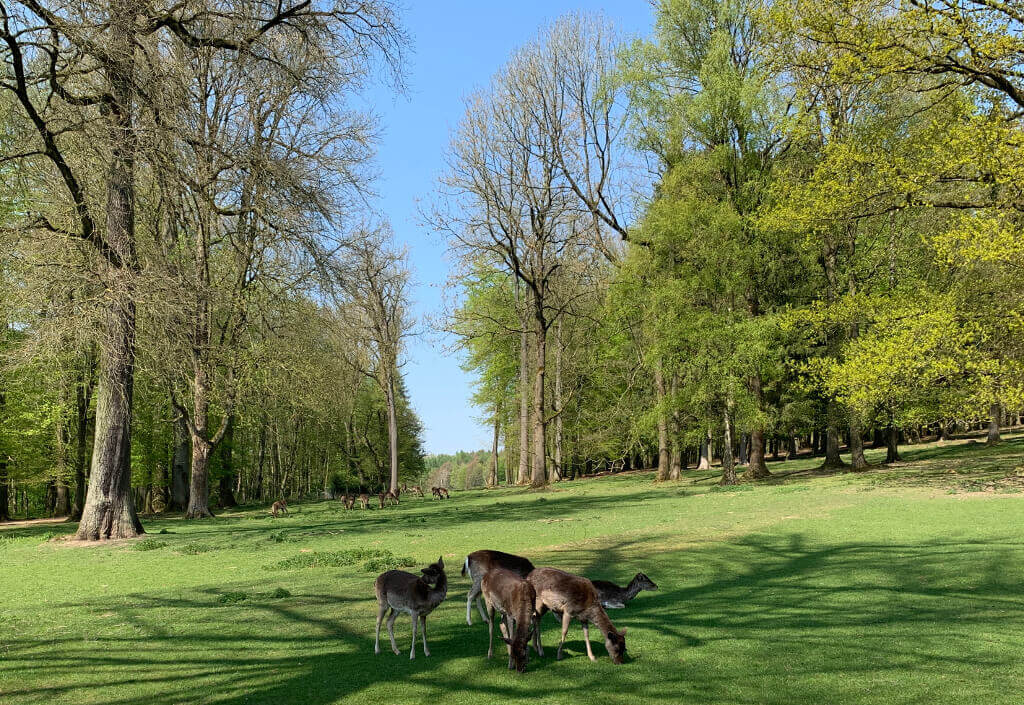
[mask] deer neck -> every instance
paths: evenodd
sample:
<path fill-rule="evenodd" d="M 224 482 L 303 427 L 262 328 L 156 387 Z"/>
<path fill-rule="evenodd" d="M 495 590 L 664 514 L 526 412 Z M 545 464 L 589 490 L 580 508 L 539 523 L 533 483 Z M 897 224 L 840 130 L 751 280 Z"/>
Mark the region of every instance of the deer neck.
<path fill-rule="evenodd" d="M 592 622 L 599 628 L 602 634 L 606 635 L 610 632 L 615 632 L 615 628 L 603 608 L 599 605 L 595 605 L 586 616 Z"/>
<path fill-rule="evenodd" d="M 638 579 L 634 577 L 624 591 L 625 602 L 633 599 L 637 596 L 641 589 Z"/>
<path fill-rule="evenodd" d="M 434 587 L 428 589 L 427 595 L 431 608 L 435 607 L 445 599 L 447 590 L 447 578 L 446 573 L 442 572 Z"/>

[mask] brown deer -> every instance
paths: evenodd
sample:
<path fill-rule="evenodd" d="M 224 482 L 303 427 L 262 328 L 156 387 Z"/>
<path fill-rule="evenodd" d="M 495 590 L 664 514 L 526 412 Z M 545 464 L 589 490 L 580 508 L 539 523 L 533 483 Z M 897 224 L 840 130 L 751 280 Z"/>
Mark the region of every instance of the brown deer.
<path fill-rule="evenodd" d="M 403 488 L 403 492 L 408 492 L 416 494 L 422 498 L 425 496 L 420 486 L 411 486 L 407 488 Z"/>
<path fill-rule="evenodd" d="M 350 510 L 354 508 L 354 504 L 356 500 L 356 495 L 346 495 L 343 499 L 343 503 L 346 510 Z"/>
<path fill-rule="evenodd" d="M 472 585 L 467 596 L 466 616 L 467 624 L 472 625 L 472 606 L 474 599 L 480 598 L 482 578 L 491 570 L 503 569 L 511 572 L 525 579 L 534 569 L 534 565 L 527 559 L 516 555 L 493 550 L 478 550 L 468 555 L 465 561 L 461 572 L 463 576 L 469 575 Z M 482 601 L 478 599 L 477 606 L 485 622 L 489 620 Z"/>
<path fill-rule="evenodd" d="M 390 609 L 387 621 L 387 630 L 393 652 L 399 654 L 394 635 L 393 626 L 399 612 L 410 614 L 412 621 L 412 646 L 409 659 L 415 659 L 417 622 L 422 622 L 423 655 L 430 657 L 426 636 L 426 617 L 446 598 L 447 588 L 447 578 L 442 557 L 438 561 L 421 570 L 422 576 L 398 570 L 387 571 L 378 576 L 374 584 L 378 605 L 378 611 L 376 623 L 375 654 L 380 654 L 379 635 L 382 621 Z"/>
<path fill-rule="evenodd" d="M 441 488 L 435 486 L 431 488 L 432 494 L 432 498 L 442 499 L 441 491 Z"/>
<path fill-rule="evenodd" d="M 367 493 L 361 493 L 358 498 L 360 502 L 362 509 L 368 509 L 370 497 Z"/>
<path fill-rule="evenodd" d="M 495 611 L 502 614 L 501 637 L 508 647 L 509 659 L 508 668 L 521 673 L 525 672 L 528 661 L 529 642 L 537 627 L 535 608 L 537 601 L 537 596 L 533 585 L 515 572 L 501 568 L 495 568 L 484 574 L 481 584 L 483 599 L 487 605 L 489 632 L 488 658 L 493 658 L 493 639 Z"/>
<path fill-rule="evenodd" d="M 284 498 L 273 503 L 271 509 L 271 513 L 274 518 L 277 518 L 279 513 L 288 514 L 287 502 Z"/>
<path fill-rule="evenodd" d="M 531 572 L 527 579 L 535 588 L 537 596 L 536 611 L 540 617 L 548 610 L 562 612 L 562 627 L 557 659 L 561 660 L 565 640 L 571 619 L 575 616 L 582 624 L 588 659 L 596 661 L 589 639 L 589 623 L 593 622 L 601 631 L 605 638 L 605 645 L 613 663 L 622 664 L 626 652 L 625 635 L 627 630 L 617 631 L 602 607 L 597 590 L 588 579 L 553 568 L 541 567 Z M 538 653 L 543 654 L 540 642 L 539 628 L 534 638 Z"/>
<path fill-rule="evenodd" d="M 609 581 L 595 580 L 590 580 L 598 593 L 601 605 L 606 609 L 621 609 L 630 601 L 635 598 L 640 591 L 647 590 L 655 591 L 659 588 L 651 579 L 642 572 L 638 572 L 626 587 L 621 587 Z"/>
<path fill-rule="evenodd" d="M 396 505 L 400 502 L 399 501 L 397 493 L 390 491 L 380 492 L 378 496 L 381 510 L 390 502 Z"/>

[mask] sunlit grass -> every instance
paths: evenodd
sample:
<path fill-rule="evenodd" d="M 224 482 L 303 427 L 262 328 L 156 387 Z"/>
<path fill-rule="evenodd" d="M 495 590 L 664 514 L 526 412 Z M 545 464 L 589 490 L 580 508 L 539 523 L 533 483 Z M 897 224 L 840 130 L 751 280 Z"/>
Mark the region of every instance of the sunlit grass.
<path fill-rule="evenodd" d="M 1018 438 L 1001 446 L 927 445 L 904 448 L 905 464 L 864 473 L 816 475 L 812 459 L 770 464 L 775 474 L 797 472 L 762 485 L 717 490 L 712 472 L 689 471 L 684 482 L 655 486 L 649 473 L 564 483 L 546 492 L 511 490 L 455 492 L 451 501 L 405 498 L 396 509 L 345 512 L 336 502 L 297 504 L 288 516 L 272 520 L 263 508 L 250 508 L 209 521 L 148 520 L 145 540 L 87 548 L 47 539 L 73 528 L 52 525 L 0 530 L 0 701 L 6 705 L 37 703 L 295 703 L 562 703 L 978 703 L 1020 703 L 1024 685 L 1024 496 L 1014 481 L 1024 445 Z M 586 660 L 579 626 L 572 627 L 566 660 L 532 659 L 526 675 L 509 673 L 504 657 L 486 661 L 487 629 L 465 624 L 465 580 L 458 574 L 465 553 L 484 546 L 522 553 L 542 563 L 624 583 L 641 569 L 662 587 L 609 614 L 618 627 L 628 627 L 628 663 L 614 667 L 594 634 L 595 664 Z M 373 654 L 375 561 L 411 559 L 422 566 L 443 554 L 450 579 L 449 598 L 428 620 L 431 658 Z M 404 654 L 409 647 L 410 623 L 402 617 L 395 631 Z M 543 631 L 545 644 L 555 645 L 558 627 L 549 617 Z"/>

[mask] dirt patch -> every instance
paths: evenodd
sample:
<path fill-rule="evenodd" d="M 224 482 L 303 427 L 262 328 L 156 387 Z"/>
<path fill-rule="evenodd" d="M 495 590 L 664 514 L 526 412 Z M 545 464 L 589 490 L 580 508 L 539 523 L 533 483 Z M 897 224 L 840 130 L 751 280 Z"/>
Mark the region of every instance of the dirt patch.
<path fill-rule="evenodd" d="M 64 517 L 50 518 L 34 519 L 11 521 L 0 523 L 0 531 L 11 528 L 28 527 L 39 525 L 60 524 L 68 520 Z"/>

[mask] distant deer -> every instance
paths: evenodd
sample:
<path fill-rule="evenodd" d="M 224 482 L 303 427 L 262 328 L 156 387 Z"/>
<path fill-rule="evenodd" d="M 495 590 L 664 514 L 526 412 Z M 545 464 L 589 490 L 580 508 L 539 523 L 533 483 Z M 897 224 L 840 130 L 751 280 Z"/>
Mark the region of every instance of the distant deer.
<path fill-rule="evenodd" d="M 432 494 L 432 498 L 442 499 L 441 492 L 441 488 L 435 486 L 431 488 Z"/>
<path fill-rule="evenodd" d="M 412 621 L 412 646 L 409 659 L 415 659 L 417 624 L 419 620 L 422 624 L 423 655 L 430 657 L 426 636 L 426 617 L 446 598 L 447 588 L 447 578 L 444 568 L 443 558 L 439 557 L 438 561 L 421 570 L 422 576 L 398 570 L 387 571 L 378 576 L 374 584 L 378 605 L 378 611 L 376 623 L 375 654 L 380 654 L 379 635 L 382 621 L 390 609 L 387 621 L 387 630 L 393 652 L 399 654 L 394 635 L 393 626 L 399 612 L 410 614 Z"/>
<path fill-rule="evenodd" d="M 442 487 L 432 487 L 432 495 L 439 499 L 446 499 L 450 498 L 449 492 L 446 488 Z"/>
<path fill-rule="evenodd" d="M 472 605 L 474 600 L 480 597 L 482 580 L 487 573 L 493 570 L 502 569 L 512 572 L 522 578 L 526 578 L 534 569 L 534 565 L 527 559 L 516 555 L 493 550 L 478 550 L 468 555 L 465 561 L 461 572 L 463 576 L 469 575 L 472 585 L 467 596 L 466 616 L 467 624 L 472 624 Z M 486 623 L 490 617 L 485 613 L 482 601 L 478 600 L 477 605 L 481 615 Z"/>
<path fill-rule="evenodd" d="M 273 503 L 271 509 L 271 515 L 276 519 L 279 513 L 288 514 L 287 502 L 284 498 Z"/>
<path fill-rule="evenodd" d="M 358 498 L 361 504 L 362 509 L 368 509 L 369 505 L 369 495 L 365 493 L 361 493 Z"/>
<path fill-rule="evenodd" d="M 593 622 L 601 631 L 605 638 L 605 645 L 613 663 L 622 664 L 626 651 L 625 637 L 626 629 L 617 632 L 601 605 L 598 593 L 591 580 L 553 568 L 536 568 L 527 578 L 535 588 L 537 595 L 537 612 L 541 616 L 548 610 L 562 612 L 562 627 L 557 659 L 561 660 L 565 640 L 571 620 L 575 616 L 582 624 L 588 659 L 596 661 L 589 639 L 589 623 Z M 540 641 L 539 627 L 534 636 L 537 652 L 543 655 Z"/>
<path fill-rule="evenodd" d="M 422 498 L 424 494 L 420 486 L 411 486 L 407 488 L 403 487 L 403 492 L 408 492 L 416 494 Z"/>
<path fill-rule="evenodd" d="M 591 581 L 598 593 L 601 605 L 606 609 L 620 609 L 625 607 L 626 603 L 635 598 L 640 591 L 645 590 L 658 591 L 658 586 L 647 576 L 639 571 L 625 588 L 608 581 L 596 580 Z"/>
<path fill-rule="evenodd" d="M 354 504 L 356 500 L 356 495 L 345 495 L 343 498 L 343 504 L 346 510 L 350 510 L 354 508 Z"/>
<path fill-rule="evenodd" d="M 495 611 L 502 614 L 501 637 L 508 647 L 509 659 L 508 668 L 521 673 L 525 672 L 528 661 L 529 643 L 537 628 L 536 609 L 537 597 L 534 586 L 517 573 L 501 568 L 494 568 L 484 575 L 481 584 L 482 594 L 488 610 L 489 637 L 488 658 L 493 657 L 493 639 Z"/>
<path fill-rule="evenodd" d="M 399 504 L 398 495 L 391 491 L 380 492 L 378 496 L 381 510 L 390 502 L 395 504 Z"/>

